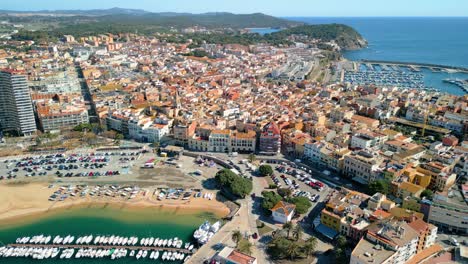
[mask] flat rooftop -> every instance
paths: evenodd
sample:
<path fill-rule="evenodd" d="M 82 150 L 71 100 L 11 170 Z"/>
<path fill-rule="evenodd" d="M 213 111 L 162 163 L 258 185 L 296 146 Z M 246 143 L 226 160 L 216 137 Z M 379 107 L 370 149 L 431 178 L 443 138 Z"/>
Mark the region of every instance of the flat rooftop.
<path fill-rule="evenodd" d="M 353 256 L 359 259 L 361 263 L 382 263 L 396 253 L 392 250 L 388 250 L 381 246 L 372 243 L 363 237 L 355 248 L 352 253 Z"/>

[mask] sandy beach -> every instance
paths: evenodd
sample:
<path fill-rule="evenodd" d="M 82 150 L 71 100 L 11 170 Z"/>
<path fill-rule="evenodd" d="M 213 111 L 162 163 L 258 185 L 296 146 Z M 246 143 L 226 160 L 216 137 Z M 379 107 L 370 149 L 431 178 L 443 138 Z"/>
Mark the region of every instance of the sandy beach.
<path fill-rule="evenodd" d="M 42 216 L 51 211 L 76 209 L 89 207 L 96 208 L 106 208 L 110 207 L 121 210 L 162 210 L 176 214 L 190 214 L 206 212 L 212 213 L 219 217 L 224 217 L 229 214 L 229 208 L 221 202 L 214 200 L 209 200 L 201 198 L 193 198 L 187 201 L 181 200 L 165 200 L 159 201 L 142 195 L 132 200 L 124 200 L 119 198 L 99 197 L 72 198 L 59 202 L 48 201 L 49 196 L 59 187 L 49 188 L 47 184 L 33 183 L 27 184 L 0 184 L 0 219 L 1 225 L 16 224 L 38 219 Z"/>

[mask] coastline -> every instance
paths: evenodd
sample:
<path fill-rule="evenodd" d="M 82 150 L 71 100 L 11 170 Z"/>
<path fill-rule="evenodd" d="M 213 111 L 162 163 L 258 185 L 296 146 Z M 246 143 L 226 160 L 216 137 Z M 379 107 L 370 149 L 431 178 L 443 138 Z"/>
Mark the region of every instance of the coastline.
<path fill-rule="evenodd" d="M 54 189 L 49 189 L 46 184 L 31 183 L 24 185 L 0 185 L 0 201 L 4 201 L 0 205 L 0 229 L 26 224 L 59 214 L 74 212 L 85 209 L 91 209 L 95 210 L 108 209 L 119 212 L 119 215 L 111 215 L 111 217 L 121 221 L 130 220 L 134 221 L 135 217 L 131 217 L 139 212 L 146 213 L 145 217 L 150 214 L 183 215 L 192 215 L 206 213 L 211 213 L 217 217 L 222 218 L 229 214 L 229 208 L 221 202 L 213 200 L 210 201 L 202 198 L 194 198 L 188 201 L 174 200 L 153 201 L 144 196 L 131 201 L 105 197 L 93 198 L 75 198 L 60 202 L 51 202 L 47 199 Z"/>

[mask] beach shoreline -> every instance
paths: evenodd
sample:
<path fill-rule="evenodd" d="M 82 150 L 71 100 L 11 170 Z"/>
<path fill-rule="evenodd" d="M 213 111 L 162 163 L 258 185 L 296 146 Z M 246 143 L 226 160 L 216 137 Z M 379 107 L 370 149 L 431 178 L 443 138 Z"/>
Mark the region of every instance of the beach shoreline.
<path fill-rule="evenodd" d="M 122 212 L 121 216 L 116 216 L 117 219 L 124 219 L 125 215 L 129 215 L 136 212 L 161 213 L 175 215 L 191 215 L 205 213 L 210 213 L 221 219 L 228 215 L 230 211 L 228 207 L 221 202 L 213 200 L 208 200 L 201 198 L 193 198 L 187 201 L 179 200 L 152 200 L 147 197 L 142 197 L 132 200 L 123 200 L 119 198 L 99 197 L 72 198 L 59 202 L 54 202 L 48 201 L 48 197 L 52 194 L 55 189 L 49 189 L 47 184 L 32 183 L 21 185 L 0 185 L 0 219 L 0 228 L 25 224 L 46 218 L 53 214 L 59 214 L 63 212 L 71 212 L 87 208 L 96 209 L 111 209 Z"/>

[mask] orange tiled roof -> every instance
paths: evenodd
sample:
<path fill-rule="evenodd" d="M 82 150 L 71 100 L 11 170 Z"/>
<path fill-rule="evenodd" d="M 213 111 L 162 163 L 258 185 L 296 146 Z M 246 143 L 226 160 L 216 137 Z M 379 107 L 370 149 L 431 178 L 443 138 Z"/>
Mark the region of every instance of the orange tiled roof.
<path fill-rule="evenodd" d="M 254 262 L 255 260 L 255 258 L 235 250 L 234 249 L 228 257 L 228 259 L 240 264 L 250 264 Z"/>
<path fill-rule="evenodd" d="M 290 213 L 293 212 L 296 206 L 294 204 L 290 204 L 282 201 L 280 201 L 270 210 L 273 211 L 286 215 L 292 214 Z"/>

